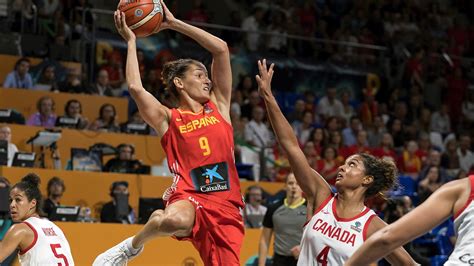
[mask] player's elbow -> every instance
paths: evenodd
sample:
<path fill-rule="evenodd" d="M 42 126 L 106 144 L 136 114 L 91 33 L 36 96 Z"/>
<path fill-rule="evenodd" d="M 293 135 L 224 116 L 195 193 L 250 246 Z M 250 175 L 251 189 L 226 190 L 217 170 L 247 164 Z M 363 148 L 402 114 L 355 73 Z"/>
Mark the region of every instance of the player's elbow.
<path fill-rule="evenodd" d="M 401 235 L 393 232 L 390 227 L 385 227 L 378 232 L 376 236 L 376 241 L 378 246 L 379 245 L 388 248 L 396 247 L 400 245 L 401 245 L 402 240 L 399 236 Z"/>
<path fill-rule="evenodd" d="M 214 54 L 229 54 L 229 49 L 227 44 L 224 40 L 220 40 L 214 52 Z"/>
<path fill-rule="evenodd" d="M 128 86 L 129 90 L 131 93 L 140 91 L 142 88 L 139 86 L 135 84 L 131 83 L 129 83 Z"/>

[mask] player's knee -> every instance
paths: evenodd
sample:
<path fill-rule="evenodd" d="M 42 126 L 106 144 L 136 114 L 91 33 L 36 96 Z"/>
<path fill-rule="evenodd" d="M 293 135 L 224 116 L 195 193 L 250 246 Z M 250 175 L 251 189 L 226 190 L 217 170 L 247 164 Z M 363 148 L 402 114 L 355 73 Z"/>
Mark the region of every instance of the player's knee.
<path fill-rule="evenodd" d="M 191 229 L 193 225 L 193 220 L 188 217 L 184 215 L 167 215 L 163 217 L 163 219 L 161 225 L 162 228 L 166 228 L 170 231 L 177 232 L 183 231 L 187 231 Z"/>
<path fill-rule="evenodd" d="M 164 215 L 164 210 L 160 209 L 156 210 L 151 214 L 151 215 L 149 219 L 151 219 L 149 220 L 153 219 L 157 217 L 160 217 Z"/>

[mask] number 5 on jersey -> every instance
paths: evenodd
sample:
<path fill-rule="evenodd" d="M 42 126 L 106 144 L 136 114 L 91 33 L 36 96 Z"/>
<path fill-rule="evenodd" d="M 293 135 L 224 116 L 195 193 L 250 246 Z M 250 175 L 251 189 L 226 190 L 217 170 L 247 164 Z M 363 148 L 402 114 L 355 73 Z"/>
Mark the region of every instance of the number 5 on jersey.
<path fill-rule="evenodd" d="M 57 252 L 57 249 L 62 247 L 61 246 L 60 244 L 50 244 L 51 249 L 55 257 L 63 261 L 64 263 L 65 264 L 59 263 L 56 265 L 61 266 L 69 266 L 68 260 L 67 259 L 65 255 Z"/>
<path fill-rule="evenodd" d="M 200 138 L 199 139 L 199 143 L 200 147 L 203 151 L 203 155 L 206 156 L 210 155 L 211 153 L 211 151 L 207 137 L 202 137 Z"/>

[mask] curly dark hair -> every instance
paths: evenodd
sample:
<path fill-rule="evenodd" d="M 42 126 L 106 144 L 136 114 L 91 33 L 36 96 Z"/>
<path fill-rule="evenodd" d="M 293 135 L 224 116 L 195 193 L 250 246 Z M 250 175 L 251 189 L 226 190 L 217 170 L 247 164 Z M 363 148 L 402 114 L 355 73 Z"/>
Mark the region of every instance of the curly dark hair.
<path fill-rule="evenodd" d="M 366 192 L 366 198 L 372 197 L 377 195 L 385 198 L 385 192 L 389 190 L 397 185 L 397 179 L 398 171 L 396 166 L 394 162 L 388 160 L 380 159 L 368 154 L 364 153 L 360 153 L 359 156 L 362 157 L 365 170 L 365 175 L 373 177 L 373 182 L 368 188 Z"/>
<path fill-rule="evenodd" d="M 12 189 L 17 189 L 25 193 L 26 197 L 27 197 L 28 201 L 32 201 L 34 198 L 36 201 L 36 212 L 41 215 L 42 213 L 42 203 L 43 205 L 42 195 L 39 188 L 40 181 L 40 177 L 37 175 L 33 173 L 29 173 L 21 179 L 21 181 L 13 186 Z"/>

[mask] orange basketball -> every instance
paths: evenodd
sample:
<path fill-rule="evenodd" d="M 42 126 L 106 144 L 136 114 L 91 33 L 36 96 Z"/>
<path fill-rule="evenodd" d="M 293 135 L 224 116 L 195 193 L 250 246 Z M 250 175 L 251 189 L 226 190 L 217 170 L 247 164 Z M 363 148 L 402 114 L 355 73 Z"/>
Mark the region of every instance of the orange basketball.
<path fill-rule="evenodd" d="M 120 11 L 125 13 L 126 22 L 130 29 L 135 33 L 137 37 L 145 37 L 153 33 L 158 30 L 162 22 L 163 18 L 163 11 L 162 6 L 160 0 L 121 0 L 118 7 Z"/>

